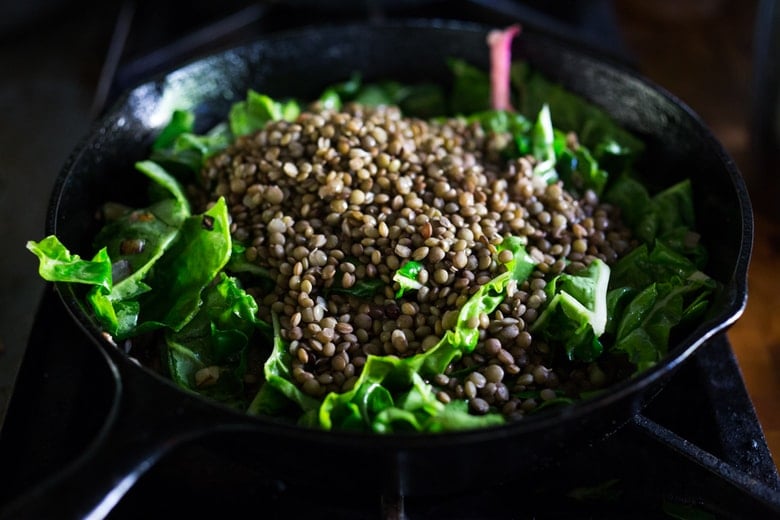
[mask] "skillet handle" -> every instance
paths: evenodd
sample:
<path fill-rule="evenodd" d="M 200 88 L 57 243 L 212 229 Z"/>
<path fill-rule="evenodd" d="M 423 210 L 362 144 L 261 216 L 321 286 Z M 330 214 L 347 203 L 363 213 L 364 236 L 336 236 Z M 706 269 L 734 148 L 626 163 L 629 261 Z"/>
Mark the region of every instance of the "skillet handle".
<path fill-rule="evenodd" d="M 146 471 L 176 446 L 205 435 L 218 428 L 226 427 L 224 413 L 220 421 L 216 416 L 221 412 L 214 407 L 184 393 L 159 391 L 162 383 L 125 365 L 119 367 L 117 397 L 108 416 L 96 438 L 84 453 L 62 471 L 50 477 L 2 510 L 2 519 L 74 518 L 103 519 Z"/>

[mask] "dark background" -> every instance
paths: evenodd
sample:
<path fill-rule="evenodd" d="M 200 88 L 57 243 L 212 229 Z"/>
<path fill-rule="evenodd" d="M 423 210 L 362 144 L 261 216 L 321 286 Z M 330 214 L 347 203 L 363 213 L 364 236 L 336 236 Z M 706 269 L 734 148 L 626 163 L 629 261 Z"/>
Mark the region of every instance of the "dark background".
<path fill-rule="evenodd" d="M 3 245 L 0 257 L 0 425 L 44 285 L 37 277 L 37 260 L 23 248 L 27 240 L 43 238 L 45 214 L 51 187 L 61 167 L 111 94 L 107 88 L 116 64 L 129 57 L 113 54 L 117 34 L 124 28 L 116 23 L 123 9 L 136 8 L 130 32 L 136 44 L 163 34 L 175 40 L 178 32 L 195 27 L 191 19 L 208 17 L 209 8 L 223 14 L 261 8 L 250 2 L 191 2 L 185 7 L 172 1 L 100 2 L 88 0 L 29 0 L 0 3 L 0 239 Z M 599 9 L 582 9 L 582 2 L 553 0 L 549 2 L 520 2 L 526 6 L 553 5 L 581 16 L 594 16 L 617 31 L 616 43 L 640 72 L 681 98 L 700 114 L 734 158 L 748 182 L 757 212 L 757 240 L 751 276 L 751 300 L 746 315 L 729 334 L 772 449 L 780 453 L 780 420 L 773 410 L 780 386 L 774 375 L 780 368 L 780 324 L 772 318 L 780 283 L 774 273 L 780 249 L 775 161 L 777 148 L 776 10 L 775 1 L 678 0 L 593 2 Z M 180 8 L 177 24 L 163 23 L 154 10 L 169 12 Z M 348 16 L 350 8 L 368 3 L 354 0 L 330 5 Z M 296 0 L 301 17 L 323 3 Z"/>

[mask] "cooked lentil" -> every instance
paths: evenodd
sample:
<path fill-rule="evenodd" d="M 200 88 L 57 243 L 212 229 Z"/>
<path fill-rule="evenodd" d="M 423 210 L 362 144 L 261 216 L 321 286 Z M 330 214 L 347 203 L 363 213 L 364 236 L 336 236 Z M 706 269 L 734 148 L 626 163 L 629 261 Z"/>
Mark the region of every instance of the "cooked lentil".
<path fill-rule="evenodd" d="M 494 256 L 495 247 L 507 235 L 526 237 L 528 253 L 540 263 L 531 278 L 518 287 L 491 316 L 483 315 L 471 325 L 479 326 L 480 338 L 474 353 L 465 355 L 433 380 L 439 401 L 468 398 L 471 413 L 484 414 L 492 407 L 515 419 L 557 395 L 608 386 L 621 374 L 612 367 L 564 362 L 545 343 L 535 340 L 529 329 L 546 299 L 546 277 L 583 268 L 597 257 L 611 264 L 632 246 L 632 238 L 613 207 L 600 202 L 593 191 L 576 198 L 559 183 L 548 185 L 533 176 L 534 157 L 503 161 L 496 152 L 507 139 L 459 119 L 428 121 L 403 117 L 397 107 L 369 107 L 349 103 L 340 113 L 313 105 L 293 122 L 275 121 L 253 135 L 241 137 L 225 151 L 211 158 L 202 172 L 202 184 L 209 200 L 226 195 L 232 220 L 232 238 L 248 245 L 246 259 L 267 269 L 277 281 L 271 294 L 257 295 L 262 319 L 270 320 L 271 310 L 279 313 L 283 337 L 288 342 L 294 380 L 305 393 L 316 396 L 350 389 L 369 354 L 412 355 L 431 347 L 456 320 L 458 309 L 479 286 L 497 275 L 513 255 L 508 250 Z M 409 259 L 424 265 L 417 279 L 424 286 L 396 300 L 392 274 Z M 381 280 L 383 289 L 367 300 L 331 289 L 353 287 L 368 280 Z"/>

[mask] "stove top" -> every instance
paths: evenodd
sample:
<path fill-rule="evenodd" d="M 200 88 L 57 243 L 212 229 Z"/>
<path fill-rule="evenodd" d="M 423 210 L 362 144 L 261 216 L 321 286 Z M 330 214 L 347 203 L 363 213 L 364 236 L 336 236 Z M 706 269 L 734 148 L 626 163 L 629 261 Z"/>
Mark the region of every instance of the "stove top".
<path fill-rule="evenodd" d="M 356 496 L 344 489 L 334 494 L 332 487 L 306 488 L 265 475 L 261 470 L 220 456 L 207 442 L 194 441 L 175 448 L 146 473 L 108 515 L 116 520 L 150 514 L 205 517 L 259 511 L 266 518 L 314 517 L 321 518 L 455 519 L 462 518 L 763 518 L 780 514 L 780 480 L 726 336 L 721 334 L 707 343 L 678 371 L 645 411 L 612 436 L 590 445 L 542 475 L 524 475 L 520 467 L 516 479 L 500 480 L 485 476 L 485 486 L 470 493 L 436 497 Z M 260 34 L 328 21 L 401 17 L 445 17 L 502 26 L 517 21 L 572 39 L 609 59 L 632 65 L 632 57 L 624 48 L 610 19 L 609 2 L 594 2 L 584 9 L 575 2 L 400 1 L 360 0 L 329 4 L 300 0 L 268 4 L 233 2 L 231 12 L 212 2 L 196 1 L 185 13 L 171 2 L 124 2 L 120 8 L 94 101 L 96 114 L 112 103 L 120 92 L 155 73 L 212 50 L 240 44 Z M 49 476 L 59 472 L 92 444 L 111 406 L 111 376 L 101 355 L 69 318 L 53 289 L 42 298 L 2 434 L 0 451 L 0 506 L 26 494 Z"/>

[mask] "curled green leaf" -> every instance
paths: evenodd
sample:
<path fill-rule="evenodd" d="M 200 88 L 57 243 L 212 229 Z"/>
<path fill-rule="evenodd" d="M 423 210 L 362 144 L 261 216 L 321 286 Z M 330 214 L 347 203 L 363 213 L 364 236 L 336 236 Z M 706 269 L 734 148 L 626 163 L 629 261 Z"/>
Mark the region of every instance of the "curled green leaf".
<path fill-rule="evenodd" d="M 417 279 L 420 272 L 422 271 L 424 267 L 422 263 L 415 261 L 408 261 L 396 271 L 393 277 L 393 280 L 398 283 L 399 287 L 396 293 L 396 298 L 401 298 L 406 291 L 422 289 L 422 285 Z"/>
<path fill-rule="evenodd" d="M 112 272 L 111 261 L 105 248 L 97 252 L 91 260 L 84 260 L 78 255 L 71 253 L 60 241 L 56 236 L 50 235 L 39 242 L 27 241 L 26 248 L 39 258 L 39 275 L 45 280 L 55 282 L 72 282 L 99 286 L 108 291 L 112 289 Z"/>

